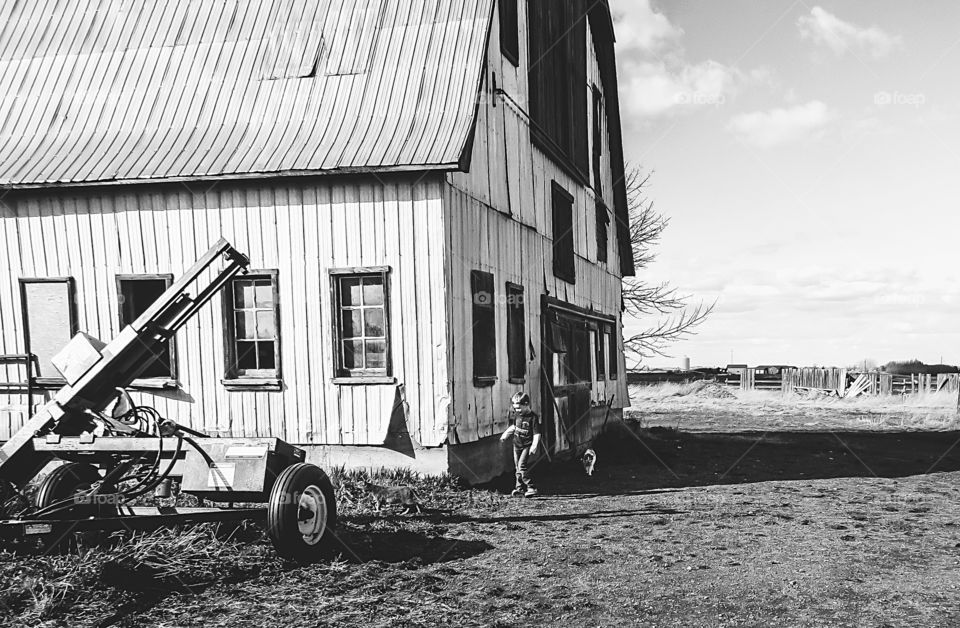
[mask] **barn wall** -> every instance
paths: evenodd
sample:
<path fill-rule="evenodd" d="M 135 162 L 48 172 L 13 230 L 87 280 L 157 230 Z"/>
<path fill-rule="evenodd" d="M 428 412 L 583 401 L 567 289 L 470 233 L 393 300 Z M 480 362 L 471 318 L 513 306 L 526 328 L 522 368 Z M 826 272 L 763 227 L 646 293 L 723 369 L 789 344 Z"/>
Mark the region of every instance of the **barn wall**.
<path fill-rule="evenodd" d="M 450 374 L 452 385 L 451 443 L 469 443 L 502 432 L 506 427 L 510 396 L 522 387 L 507 381 L 506 306 L 500 302 L 496 309 L 498 380 L 493 386 L 480 387 L 473 385 L 472 366 L 470 270 L 481 270 L 493 273 L 496 288 L 502 296 L 507 281 L 525 286 L 527 334 L 533 349 L 528 355 L 527 378 L 523 388 L 530 391 L 535 411 L 540 412 L 540 298 L 543 294 L 617 318 L 620 377 L 595 388 L 591 396 L 598 404 L 614 395 L 613 409 L 628 406 L 621 332 L 621 296 L 615 225 L 610 217 L 608 263 L 598 263 L 596 250 L 595 191 L 578 183 L 530 142 L 526 70 L 528 61 L 526 11 L 520 2 L 520 62 L 517 68 L 500 53 L 498 19 L 493 21 L 469 172 L 448 173 L 445 197 L 445 233 L 451 254 L 447 266 L 449 291 L 450 345 Z M 570 284 L 553 276 L 551 184 L 554 180 L 574 196 L 576 283 Z M 603 138 L 602 197 L 610 208 L 613 204 L 613 183 L 610 167 L 609 140 Z M 591 84 L 601 85 L 589 24 L 587 28 L 588 47 L 586 96 L 591 103 Z M 591 413 L 593 423 L 603 423 L 603 413 Z"/>
<path fill-rule="evenodd" d="M 72 276 L 76 279 L 79 328 L 105 340 L 118 333 L 116 274 L 169 273 L 178 276 L 221 236 L 250 256 L 252 269 L 279 269 L 282 392 L 228 391 L 220 381 L 224 374 L 223 311 L 218 295 L 175 337 L 181 388 L 169 393 L 138 391 L 138 401 L 156 406 L 162 414 L 201 431 L 230 436 L 278 436 L 296 444 L 383 444 L 395 406 L 418 444 L 439 445 L 446 436 L 446 333 L 443 314 L 444 296 L 441 182 L 437 177 L 319 178 L 260 184 L 221 183 L 76 189 L 5 196 L 0 206 L 0 354 L 23 352 L 23 333 L 17 282 L 18 277 Z M 393 373 L 396 385 L 334 385 L 330 268 L 389 265 Z M 0 396 L 0 439 L 19 428 L 25 409 L 23 396 Z M 9 381 L 22 379 L 22 372 L 9 367 L 0 377 Z"/>

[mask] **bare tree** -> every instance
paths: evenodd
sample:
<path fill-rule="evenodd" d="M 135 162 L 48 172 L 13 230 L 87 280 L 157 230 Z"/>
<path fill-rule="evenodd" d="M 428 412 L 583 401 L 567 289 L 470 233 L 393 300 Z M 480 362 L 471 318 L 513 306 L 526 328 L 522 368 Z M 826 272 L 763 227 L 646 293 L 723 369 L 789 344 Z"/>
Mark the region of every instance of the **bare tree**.
<path fill-rule="evenodd" d="M 666 282 L 651 284 L 643 280 L 641 271 L 652 263 L 656 257 L 655 248 L 669 223 L 669 219 L 657 211 L 647 193 L 653 172 L 643 172 L 640 167 L 631 167 L 626 174 L 627 198 L 630 222 L 630 238 L 634 264 L 638 276 L 623 278 L 623 296 L 625 311 L 636 318 L 645 319 L 655 317 L 653 323 L 639 333 L 624 339 L 625 350 L 636 355 L 641 359 L 656 356 L 671 357 L 665 352 L 669 345 L 694 334 L 697 327 L 705 321 L 714 308 L 716 302 L 708 305 L 701 301 L 695 305 L 690 304 L 691 296 L 679 293 L 677 288 Z"/>

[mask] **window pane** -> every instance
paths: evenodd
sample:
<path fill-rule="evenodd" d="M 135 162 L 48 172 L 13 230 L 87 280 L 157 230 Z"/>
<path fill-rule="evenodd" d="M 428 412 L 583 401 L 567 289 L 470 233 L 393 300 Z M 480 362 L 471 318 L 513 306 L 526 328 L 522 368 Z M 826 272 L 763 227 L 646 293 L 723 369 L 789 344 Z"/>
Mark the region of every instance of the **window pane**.
<path fill-rule="evenodd" d="M 385 337 L 384 318 L 384 311 L 380 308 L 369 308 L 364 310 L 365 327 L 364 328 L 364 335 L 368 337 Z"/>
<path fill-rule="evenodd" d="M 272 310 L 260 311 L 256 312 L 256 328 L 257 338 L 262 339 L 273 339 L 276 337 L 274 325 L 274 315 Z"/>
<path fill-rule="evenodd" d="M 271 284 L 268 280 L 267 282 L 257 282 L 255 289 L 255 299 L 256 307 L 260 308 L 273 306 L 273 293 Z"/>
<path fill-rule="evenodd" d="M 258 368 L 263 369 L 276 369 L 274 347 L 274 342 L 265 342 L 261 341 L 256 343 L 258 356 Z"/>
<path fill-rule="evenodd" d="M 236 322 L 236 333 L 237 339 L 255 339 L 255 330 L 254 313 L 247 311 L 240 311 L 235 314 Z"/>
<path fill-rule="evenodd" d="M 366 368 L 385 368 L 386 360 L 386 345 L 384 340 L 368 340 L 366 343 Z"/>
<path fill-rule="evenodd" d="M 341 336 L 345 339 L 362 336 L 362 310 L 356 309 L 351 310 L 343 310 L 341 314 Z"/>
<path fill-rule="evenodd" d="M 383 304 L 383 288 L 382 279 L 378 278 L 366 278 L 363 282 L 363 299 L 364 305 L 379 305 Z"/>
<path fill-rule="evenodd" d="M 235 299 L 234 303 L 236 308 L 252 308 L 254 305 L 254 286 L 252 282 L 248 281 L 234 281 L 234 287 Z"/>
<path fill-rule="evenodd" d="M 351 369 L 363 368 L 363 341 L 344 341 L 343 345 L 344 353 L 344 368 Z"/>
<path fill-rule="evenodd" d="M 341 304 L 344 306 L 361 305 L 361 286 L 360 279 L 355 277 L 346 277 L 341 279 Z"/>
<path fill-rule="evenodd" d="M 240 341 L 236 342 L 237 360 L 236 368 L 241 370 L 252 369 L 257 369 L 256 342 L 249 342 Z"/>

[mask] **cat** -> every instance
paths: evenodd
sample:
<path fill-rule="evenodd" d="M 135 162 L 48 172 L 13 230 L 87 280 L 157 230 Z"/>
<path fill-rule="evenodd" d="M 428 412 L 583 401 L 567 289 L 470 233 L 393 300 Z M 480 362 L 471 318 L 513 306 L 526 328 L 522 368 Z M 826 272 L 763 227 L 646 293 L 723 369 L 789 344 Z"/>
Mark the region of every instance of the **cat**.
<path fill-rule="evenodd" d="M 383 505 L 387 504 L 391 505 L 396 504 L 403 506 L 403 514 L 410 514 L 414 508 L 419 515 L 422 512 L 419 498 L 414 489 L 408 486 L 397 487 L 389 486 L 381 486 L 373 483 L 368 480 L 364 480 L 363 485 L 365 489 L 373 498 L 377 511 L 380 511 Z"/>
<path fill-rule="evenodd" d="M 597 458 L 596 452 L 592 448 L 588 448 L 580 458 L 587 476 L 592 476 Z"/>

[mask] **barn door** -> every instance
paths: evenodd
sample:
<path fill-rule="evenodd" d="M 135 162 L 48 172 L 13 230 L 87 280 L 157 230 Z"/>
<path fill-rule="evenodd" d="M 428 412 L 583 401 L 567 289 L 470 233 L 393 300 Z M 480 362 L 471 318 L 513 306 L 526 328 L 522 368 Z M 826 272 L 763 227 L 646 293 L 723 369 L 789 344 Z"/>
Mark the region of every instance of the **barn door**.
<path fill-rule="evenodd" d="M 551 454 L 567 451 L 579 445 L 589 431 L 592 372 L 591 347 L 588 323 L 586 319 L 548 306 L 545 310 L 543 330 L 543 350 L 542 405 L 546 443 Z"/>

